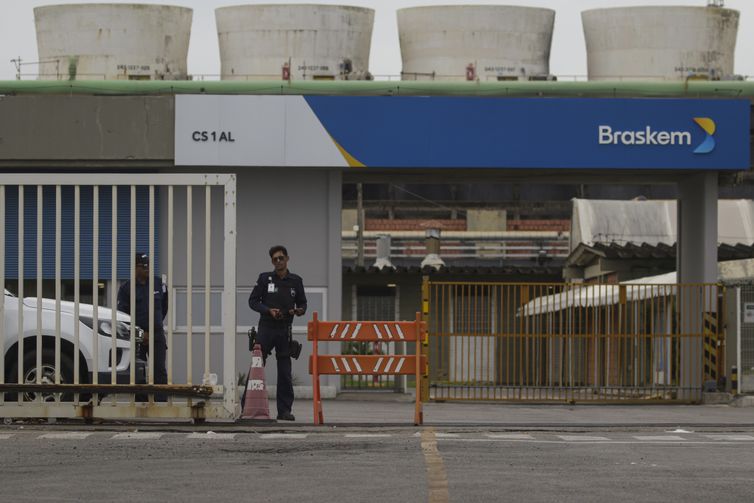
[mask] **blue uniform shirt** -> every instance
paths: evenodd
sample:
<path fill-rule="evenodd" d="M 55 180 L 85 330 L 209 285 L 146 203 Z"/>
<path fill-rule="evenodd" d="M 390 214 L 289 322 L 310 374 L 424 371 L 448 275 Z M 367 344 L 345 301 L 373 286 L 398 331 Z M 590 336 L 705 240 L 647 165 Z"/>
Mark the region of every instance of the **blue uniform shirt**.
<path fill-rule="evenodd" d="M 152 330 L 148 329 L 149 323 L 149 308 L 148 304 L 149 296 L 149 282 L 142 283 L 136 282 L 135 297 L 135 317 L 136 325 L 144 330 L 157 335 L 163 334 L 163 321 L 168 309 L 168 295 L 166 286 L 163 284 L 161 278 L 155 277 L 154 282 L 154 326 Z M 118 292 L 117 303 L 117 310 L 130 315 L 130 281 L 126 281 L 120 288 Z"/>
<path fill-rule="evenodd" d="M 281 279 L 275 271 L 260 274 L 249 298 L 249 305 L 252 310 L 260 313 L 260 326 L 264 325 L 274 327 L 284 327 L 292 324 L 293 318 L 289 313 L 290 309 L 299 308 L 306 311 L 307 303 L 302 278 L 295 274 L 289 272 Z M 268 313 L 271 308 L 280 309 L 283 314 L 283 320 L 276 320 Z"/>

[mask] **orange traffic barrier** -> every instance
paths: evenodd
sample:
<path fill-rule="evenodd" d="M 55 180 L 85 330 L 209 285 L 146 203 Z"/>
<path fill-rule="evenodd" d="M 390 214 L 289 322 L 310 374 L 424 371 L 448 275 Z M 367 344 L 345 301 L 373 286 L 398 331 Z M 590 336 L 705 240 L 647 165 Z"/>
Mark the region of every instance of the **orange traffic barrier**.
<path fill-rule="evenodd" d="M 270 421 L 268 397 L 265 381 L 265 374 L 263 358 L 260 344 L 255 344 L 252 351 L 252 359 L 247 381 L 241 420 Z"/>
<path fill-rule="evenodd" d="M 423 414 L 419 392 L 421 380 L 428 372 L 427 358 L 421 354 L 421 345 L 426 343 L 426 323 L 422 321 L 420 313 L 416 313 L 416 320 L 412 322 L 362 321 L 319 321 L 316 311 L 308 324 L 307 337 L 313 344 L 313 349 L 309 364 L 309 370 L 312 377 L 314 416 L 314 424 L 319 425 L 324 423 L 320 392 L 320 375 L 415 375 L 417 388 L 415 409 L 414 424 L 419 425 L 423 423 Z M 363 355 L 319 354 L 318 342 L 415 342 L 415 355 L 381 354 Z"/>

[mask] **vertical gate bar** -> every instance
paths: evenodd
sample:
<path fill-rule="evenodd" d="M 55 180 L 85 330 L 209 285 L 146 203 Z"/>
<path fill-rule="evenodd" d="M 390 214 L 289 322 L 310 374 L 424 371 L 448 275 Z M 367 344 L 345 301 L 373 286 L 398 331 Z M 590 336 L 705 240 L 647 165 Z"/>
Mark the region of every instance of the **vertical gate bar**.
<path fill-rule="evenodd" d="M 204 356 L 204 370 L 205 382 L 209 379 L 210 369 L 210 333 L 211 323 L 210 314 L 211 292 L 211 272 L 210 268 L 211 264 L 211 186 L 206 184 L 205 189 L 205 266 L 204 309 L 204 320 L 205 330 L 204 337 L 205 341 Z"/>
<path fill-rule="evenodd" d="M 174 213 L 174 185 L 168 187 L 168 249 L 167 268 L 168 310 L 169 312 L 167 342 L 168 346 L 167 359 L 168 384 L 173 384 L 173 351 L 170 349 L 173 348 L 173 324 L 174 312 L 173 307 L 175 300 L 173 288 L 173 259 L 174 231 L 173 227 Z M 172 394 L 169 399 L 172 404 Z"/>
<path fill-rule="evenodd" d="M 110 362 L 111 370 L 110 383 L 114 385 L 117 381 L 116 371 L 117 361 L 117 340 L 116 336 L 117 318 L 117 272 L 118 256 L 117 252 L 118 232 L 117 220 L 118 214 L 117 203 L 118 205 L 118 185 L 112 185 L 111 190 L 112 197 L 111 206 L 111 273 L 110 296 L 111 318 L 111 331 Z M 98 330 L 96 326 L 92 329 L 96 334 Z"/>
<path fill-rule="evenodd" d="M 136 331 L 135 300 L 136 281 L 135 276 L 136 250 L 136 186 L 132 184 L 130 187 L 130 227 L 129 280 L 129 302 L 130 330 L 129 338 L 130 342 L 130 369 L 129 382 L 133 385 L 136 381 L 136 350 L 135 335 Z M 132 396 L 135 402 L 135 393 Z"/>
<path fill-rule="evenodd" d="M 24 198 L 25 186 L 19 184 L 18 189 L 18 298 L 18 333 L 19 335 L 17 359 L 17 383 L 23 383 L 23 364 L 24 342 L 25 337 L 23 313 L 24 285 L 24 213 L 25 205 Z M 20 392 L 17 396 L 19 405 L 23 400 L 23 396 Z"/>
<path fill-rule="evenodd" d="M 24 198 L 25 186 L 19 184 L 18 189 L 18 311 L 18 333 L 19 335 L 17 359 L 17 383 L 23 383 L 23 364 L 24 342 L 25 337 L 23 313 L 24 285 L 24 213 L 25 205 Z M 23 400 L 23 396 L 20 392 L 17 396 L 19 405 Z"/>
<path fill-rule="evenodd" d="M 150 334 L 148 347 L 149 356 L 148 360 L 149 370 L 149 384 L 155 384 L 154 379 L 154 370 L 155 358 L 154 347 L 155 343 L 154 330 L 155 324 L 154 295 L 155 279 L 153 271 L 155 266 L 154 255 L 154 220 L 155 214 L 154 207 L 155 201 L 154 192 L 154 185 L 149 184 L 149 219 L 148 226 L 149 234 L 148 245 L 149 249 L 148 254 L 150 262 L 149 279 L 149 288 L 148 303 L 149 301 L 148 320 L 149 330 Z M 154 395 L 149 395 L 150 402 L 154 400 Z"/>
<path fill-rule="evenodd" d="M 56 214 L 55 225 L 55 303 L 55 314 L 56 318 L 55 323 L 55 384 L 60 384 L 61 348 L 61 252 L 61 186 L 56 184 L 56 193 L 55 210 Z M 77 317 L 73 324 L 78 324 Z"/>
<path fill-rule="evenodd" d="M 74 320 L 79 320 L 80 306 L 80 187 L 77 183 L 74 188 L 74 292 Z M 80 357 L 79 353 L 80 339 L 80 323 L 74 321 L 74 384 L 80 384 Z M 78 406 L 79 399 L 79 395 L 75 394 L 75 402 Z M 97 372 L 96 366 L 90 370 Z"/>
<path fill-rule="evenodd" d="M 479 389 L 477 385 L 479 372 L 477 357 L 478 350 L 477 345 L 480 325 L 483 320 L 480 310 L 481 298 L 479 290 L 479 285 L 473 285 L 470 289 L 472 294 L 471 299 L 473 303 L 473 317 L 469 316 L 469 360 L 471 364 L 469 370 L 469 383 L 473 383 L 473 395 L 474 399 L 478 399 L 478 393 Z"/>
<path fill-rule="evenodd" d="M 193 222 L 192 196 L 193 186 L 189 185 L 186 188 L 186 217 L 187 221 L 186 234 L 186 259 L 187 263 L 186 276 L 186 334 L 187 356 L 187 384 L 193 384 L 192 377 L 192 332 L 193 318 L 192 307 L 193 301 L 192 274 L 192 246 L 193 236 L 192 232 Z"/>
<path fill-rule="evenodd" d="M 5 291 L 5 271 L 6 267 L 5 260 L 5 247 L 6 217 L 7 215 L 5 203 L 5 185 L 0 185 L 0 254 L 0 285 Z M 5 294 L 3 294 L 3 299 L 0 303 L 0 384 L 5 384 L 5 324 Z M 3 405 L 5 401 L 5 394 L 0 392 L 0 405 Z"/>
<path fill-rule="evenodd" d="M 36 313 L 36 368 L 35 372 L 36 378 L 36 384 L 41 384 L 42 380 L 42 295 L 42 283 L 43 279 L 42 272 L 43 262 L 42 258 L 43 246 L 43 185 L 37 185 L 37 206 L 36 221 L 37 225 L 36 246 L 36 292 L 37 296 Z M 41 393 L 38 398 L 41 402 Z"/>
<path fill-rule="evenodd" d="M 92 258 L 92 279 L 93 327 L 98 327 L 98 310 L 99 298 L 98 294 L 99 286 L 99 186 L 93 185 L 93 214 L 92 218 L 93 234 L 92 245 L 93 249 Z M 99 345 L 99 338 L 98 334 L 94 333 L 93 338 L 93 383 L 98 385 L 99 365 L 100 360 Z M 96 393 L 94 396 L 95 402 L 98 397 Z"/>
<path fill-rule="evenodd" d="M 222 305 L 224 338 L 223 343 L 224 361 L 223 368 L 224 402 L 226 410 L 232 418 L 236 416 L 236 355 L 235 351 L 236 327 L 236 227 L 236 180 L 235 175 L 231 175 L 225 185 L 224 240 L 224 256 L 223 260 L 224 282 Z M 419 383 L 417 383 L 417 397 L 419 393 Z"/>

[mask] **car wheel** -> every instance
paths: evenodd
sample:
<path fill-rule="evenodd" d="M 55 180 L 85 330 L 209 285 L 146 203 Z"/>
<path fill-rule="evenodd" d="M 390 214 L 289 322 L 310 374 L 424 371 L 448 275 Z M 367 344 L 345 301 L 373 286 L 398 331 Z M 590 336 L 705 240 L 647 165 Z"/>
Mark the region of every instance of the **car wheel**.
<path fill-rule="evenodd" d="M 42 384 L 54 384 L 56 371 L 55 364 L 55 353 L 53 349 L 44 348 L 42 354 L 42 364 L 39 370 Z M 33 350 L 26 353 L 24 357 L 24 369 L 22 377 L 24 384 L 37 384 L 36 350 Z M 30 392 L 23 392 L 23 401 L 36 401 L 41 397 L 41 402 L 54 402 L 57 395 L 60 395 L 60 401 L 73 401 L 73 393 L 67 393 L 63 394 L 47 392 L 46 393 Z M 60 384 L 67 384 L 73 383 L 73 363 L 71 359 L 68 355 L 60 354 Z M 8 377 L 8 382 L 17 382 L 17 363 L 14 362 L 10 367 Z M 17 399 L 14 395 L 11 400 Z"/>

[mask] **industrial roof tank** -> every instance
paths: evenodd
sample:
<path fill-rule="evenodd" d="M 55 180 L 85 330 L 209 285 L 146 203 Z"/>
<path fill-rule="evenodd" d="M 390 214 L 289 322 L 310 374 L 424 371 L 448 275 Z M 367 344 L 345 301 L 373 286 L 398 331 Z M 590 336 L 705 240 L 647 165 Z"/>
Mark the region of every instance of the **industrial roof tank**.
<path fill-rule="evenodd" d="M 397 11 L 398 26 L 403 67 L 402 80 L 529 80 L 549 79 L 549 62 L 555 11 L 548 9 L 512 6 L 493 5 L 453 6 L 455 5 L 406 8 Z"/>
<path fill-rule="evenodd" d="M 588 75 L 590 80 L 683 80 L 691 78 L 709 79 L 713 80 L 731 78 L 734 74 L 734 57 L 739 18 L 739 11 L 717 7 L 653 6 L 645 7 L 610 8 L 589 10 L 582 12 L 582 18 L 587 50 Z"/>
<path fill-rule="evenodd" d="M 172 6 L 137 4 L 68 4 L 34 8 L 40 66 L 39 79 L 84 80 L 88 79 L 103 80 L 127 79 L 132 80 L 182 80 L 187 78 L 187 57 L 193 9 Z"/>
<path fill-rule="evenodd" d="M 346 80 L 371 79 L 368 69 L 374 14 L 372 9 L 347 6 L 306 4 L 244 5 L 215 9 L 221 60 L 221 78 L 225 80 Z"/>

